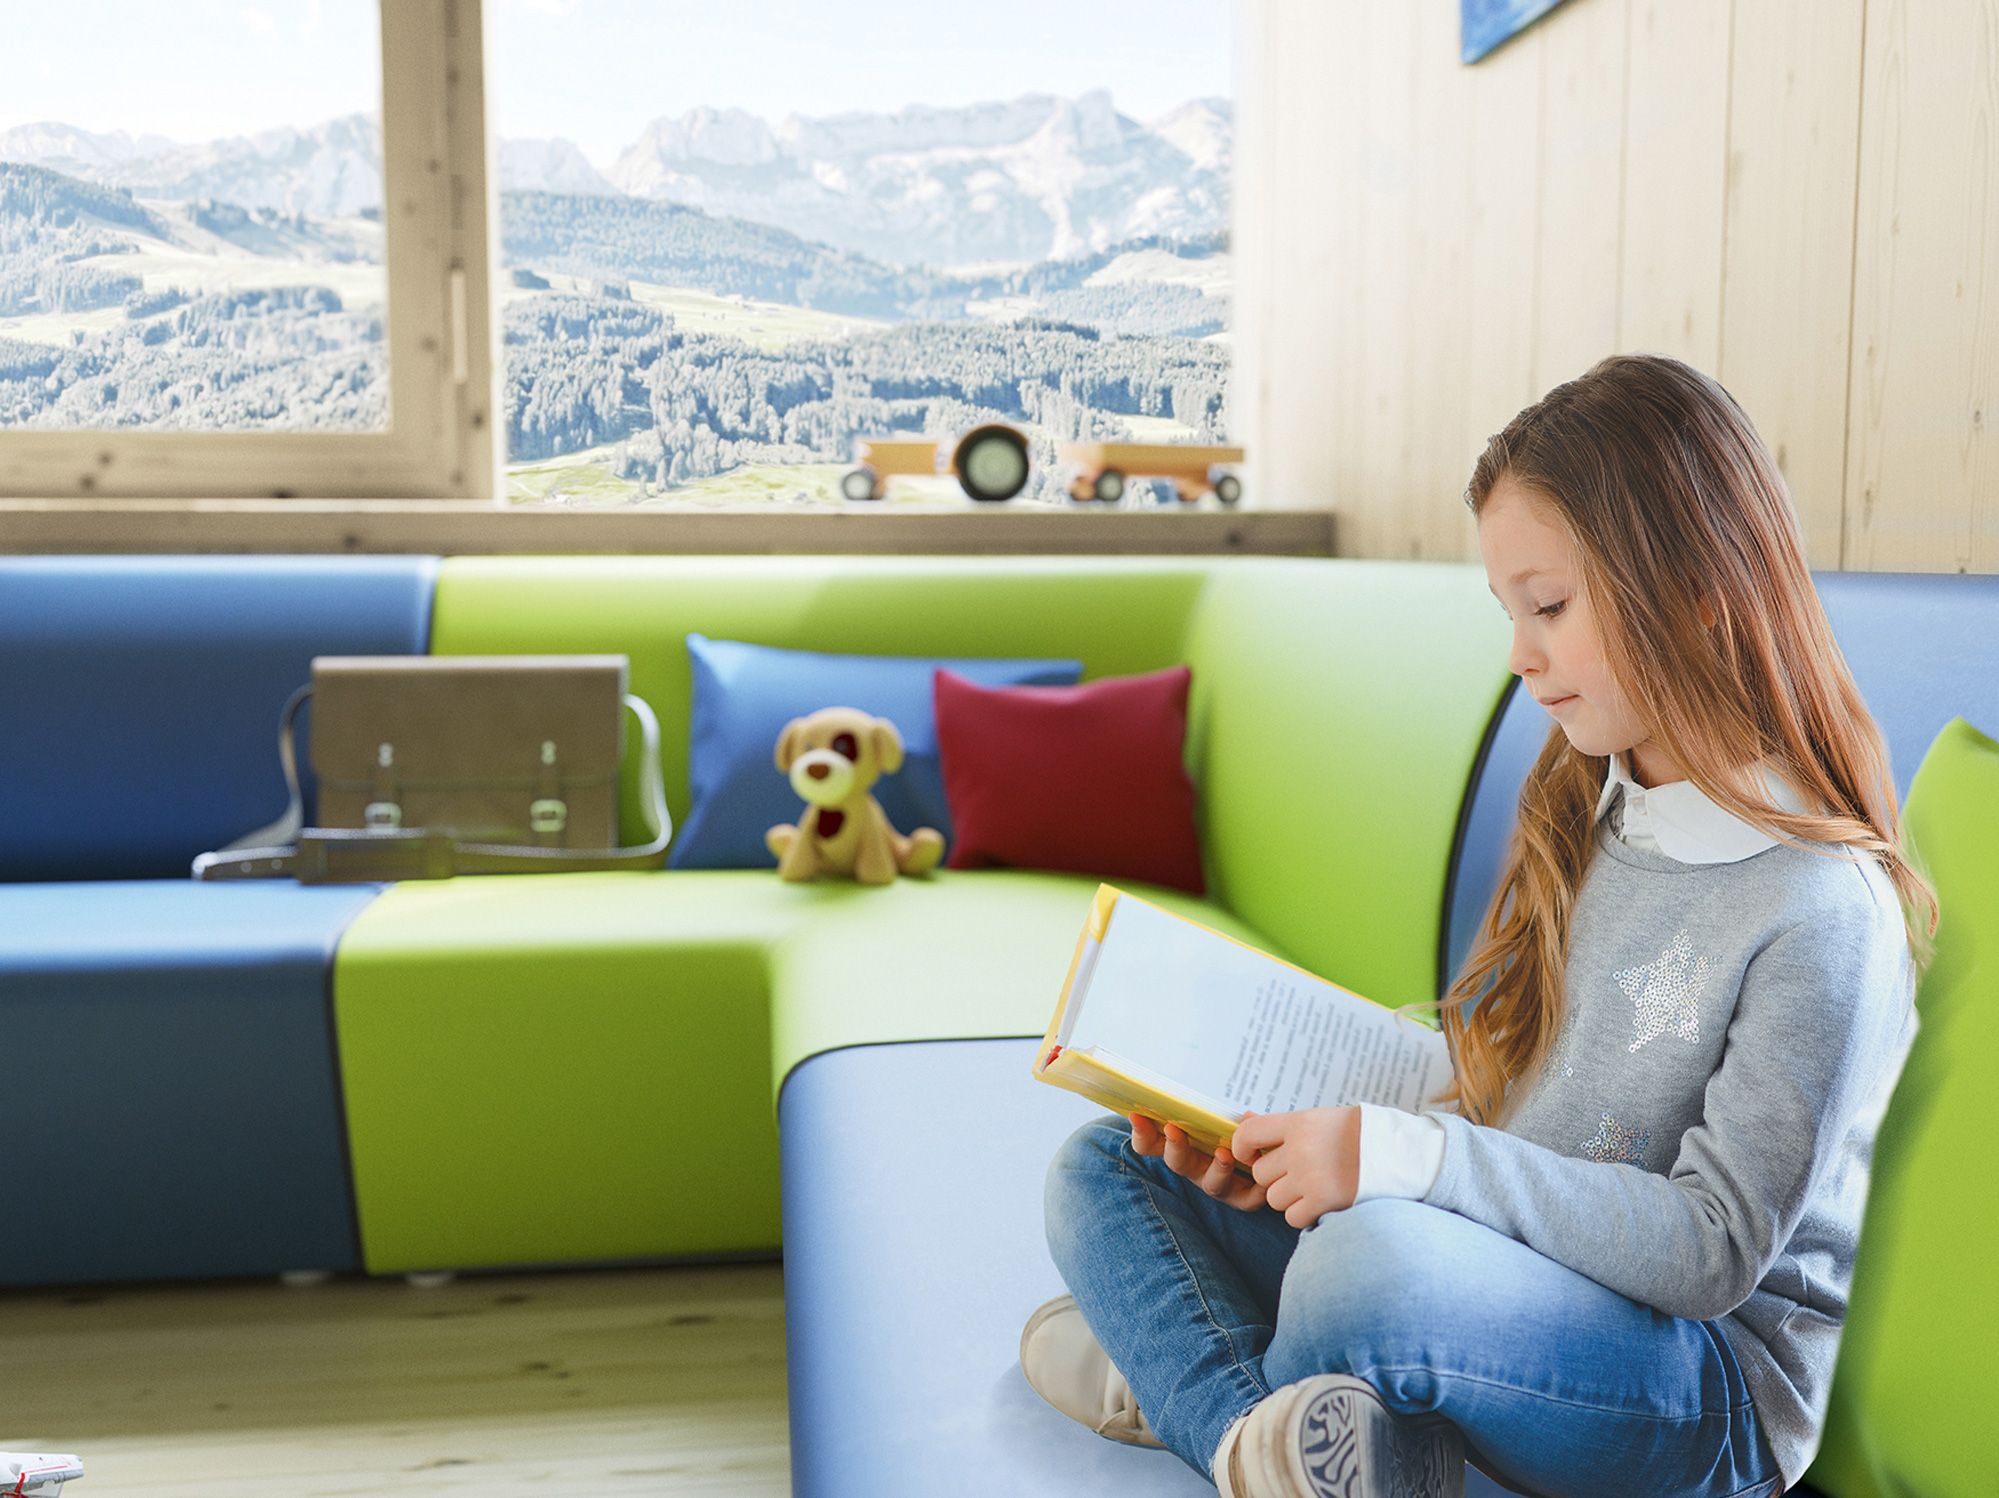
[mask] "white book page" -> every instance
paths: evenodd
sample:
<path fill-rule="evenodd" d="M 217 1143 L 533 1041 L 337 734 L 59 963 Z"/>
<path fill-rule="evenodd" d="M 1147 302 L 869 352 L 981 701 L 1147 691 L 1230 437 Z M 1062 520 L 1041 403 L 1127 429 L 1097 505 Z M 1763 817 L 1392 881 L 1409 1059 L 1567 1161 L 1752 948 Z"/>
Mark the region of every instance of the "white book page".
<path fill-rule="evenodd" d="M 1414 1111 L 1450 1079 L 1448 1049 L 1442 1033 L 1215 934 L 1195 928 L 1144 902 L 1125 895 L 1117 900 L 1070 1029 L 1070 1046 L 1116 1053 L 1186 1089 L 1226 1102 L 1231 1112 L 1277 1113 L 1368 1101 Z"/>

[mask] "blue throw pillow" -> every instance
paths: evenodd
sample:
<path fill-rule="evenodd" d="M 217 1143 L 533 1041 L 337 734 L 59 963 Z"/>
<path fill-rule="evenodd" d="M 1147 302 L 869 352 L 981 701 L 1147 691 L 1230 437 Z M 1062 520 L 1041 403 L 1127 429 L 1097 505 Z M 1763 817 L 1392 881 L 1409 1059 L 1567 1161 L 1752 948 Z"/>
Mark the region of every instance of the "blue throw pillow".
<path fill-rule="evenodd" d="M 769 826 L 798 820 L 804 805 L 773 761 L 777 740 L 786 722 L 826 707 L 847 705 L 891 720 L 905 745 L 904 765 L 871 788 L 894 828 L 905 834 L 926 825 L 952 837 L 934 727 L 932 671 L 941 666 L 986 686 L 1076 684 L 1083 668 L 1077 660 L 900 657 L 826 654 L 712 639 L 693 632 L 686 637 L 692 671 L 689 769 L 691 808 L 672 845 L 669 868 L 776 868 L 764 838 Z"/>

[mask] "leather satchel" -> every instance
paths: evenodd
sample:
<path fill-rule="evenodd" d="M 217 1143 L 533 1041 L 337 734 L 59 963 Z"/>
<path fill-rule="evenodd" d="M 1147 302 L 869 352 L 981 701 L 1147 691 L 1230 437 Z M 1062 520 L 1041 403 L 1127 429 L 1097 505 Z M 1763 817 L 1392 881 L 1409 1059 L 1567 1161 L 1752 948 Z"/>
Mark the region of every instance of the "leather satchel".
<path fill-rule="evenodd" d="M 361 882 L 479 873 L 660 868 L 672 829 L 664 801 L 657 720 L 644 700 L 626 691 L 628 660 L 622 655 L 317 657 L 310 684 L 294 693 L 281 714 L 278 746 L 291 801 L 280 820 L 194 861 L 193 876 L 205 880 L 291 875 L 306 883 Z M 616 847 L 620 774 L 628 709 L 641 725 L 640 791 L 658 834 L 643 847 Z M 297 763 L 297 719 L 311 700 L 311 764 L 319 782 L 319 827 L 305 827 Z"/>

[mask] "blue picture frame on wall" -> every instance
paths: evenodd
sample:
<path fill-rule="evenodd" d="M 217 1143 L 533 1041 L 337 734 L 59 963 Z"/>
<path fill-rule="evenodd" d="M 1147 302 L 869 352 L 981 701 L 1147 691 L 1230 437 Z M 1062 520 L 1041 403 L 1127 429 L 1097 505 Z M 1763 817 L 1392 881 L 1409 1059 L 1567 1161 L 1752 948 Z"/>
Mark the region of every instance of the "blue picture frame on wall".
<path fill-rule="evenodd" d="M 1461 61 L 1466 64 L 1474 63 L 1556 7 L 1563 0 L 1461 0 Z"/>

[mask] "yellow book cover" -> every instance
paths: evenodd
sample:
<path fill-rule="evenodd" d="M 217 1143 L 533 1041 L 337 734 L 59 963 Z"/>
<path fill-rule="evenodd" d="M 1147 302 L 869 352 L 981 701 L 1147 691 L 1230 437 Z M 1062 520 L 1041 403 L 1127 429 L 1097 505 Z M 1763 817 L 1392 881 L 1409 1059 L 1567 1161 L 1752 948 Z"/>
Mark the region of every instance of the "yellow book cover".
<path fill-rule="evenodd" d="M 1415 1111 L 1449 1083 L 1451 1068 L 1445 1037 L 1434 1026 L 1352 992 L 1262 950 L 1109 884 L 1098 885 L 1052 1017 L 1032 1064 L 1036 1079 L 1077 1093 L 1109 1109 L 1178 1124 L 1205 1150 L 1227 1142 L 1246 1112 L 1274 1113 L 1367 1101 Z"/>

